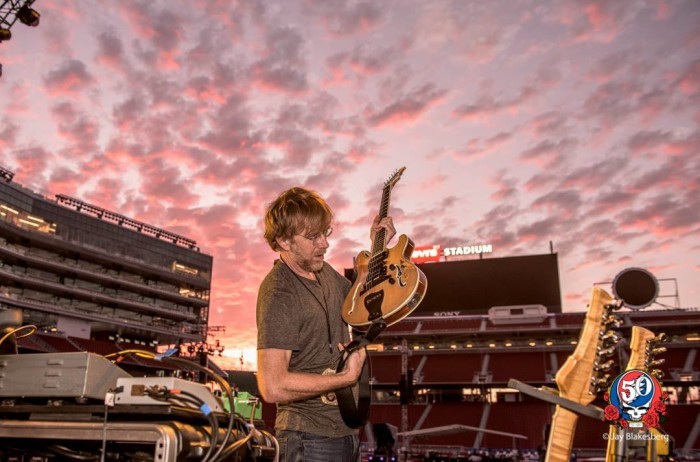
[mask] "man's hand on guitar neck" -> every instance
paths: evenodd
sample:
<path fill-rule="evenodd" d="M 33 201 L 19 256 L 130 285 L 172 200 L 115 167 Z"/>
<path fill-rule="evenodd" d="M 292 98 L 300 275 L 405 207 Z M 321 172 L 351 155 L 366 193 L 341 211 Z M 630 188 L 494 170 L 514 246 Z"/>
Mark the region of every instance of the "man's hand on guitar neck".
<path fill-rule="evenodd" d="M 391 239 L 395 236 L 396 232 L 393 222 L 392 218 L 389 216 L 384 218 L 380 220 L 379 215 L 375 215 L 370 232 L 370 238 L 373 243 L 377 231 L 385 228 L 385 244 L 391 241 Z"/>

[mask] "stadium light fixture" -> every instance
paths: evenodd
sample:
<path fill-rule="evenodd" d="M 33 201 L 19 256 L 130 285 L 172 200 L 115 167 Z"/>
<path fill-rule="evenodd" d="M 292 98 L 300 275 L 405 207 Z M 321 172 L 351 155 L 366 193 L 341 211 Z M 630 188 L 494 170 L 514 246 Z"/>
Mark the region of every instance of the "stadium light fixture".
<path fill-rule="evenodd" d="M 12 36 L 10 29 L 17 20 L 28 26 L 35 27 L 39 25 L 40 18 L 40 14 L 31 7 L 35 0 L 0 0 L 0 42 L 11 40 Z M 0 78 L 2 75 L 2 64 L 0 64 Z"/>
<path fill-rule="evenodd" d="M 39 25 L 40 19 L 40 15 L 37 11 L 26 4 L 19 8 L 16 14 L 17 19 L 24 24 L 31 27 L 35 27 Z"/>

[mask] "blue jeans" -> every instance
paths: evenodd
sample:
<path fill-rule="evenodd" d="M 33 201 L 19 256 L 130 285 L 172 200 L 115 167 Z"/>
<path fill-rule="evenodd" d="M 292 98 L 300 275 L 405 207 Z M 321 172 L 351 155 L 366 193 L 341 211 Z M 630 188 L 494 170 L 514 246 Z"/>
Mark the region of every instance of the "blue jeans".
<path fill-rule="evenodd" d="M 279 443 L 280 451 L 280 462 L 356 462 L 360 461 L 359 442 L 357 435 L 352 435 L 336 438 L 331 438 L 304 432 L 282 430 L 275 433 Z"/>

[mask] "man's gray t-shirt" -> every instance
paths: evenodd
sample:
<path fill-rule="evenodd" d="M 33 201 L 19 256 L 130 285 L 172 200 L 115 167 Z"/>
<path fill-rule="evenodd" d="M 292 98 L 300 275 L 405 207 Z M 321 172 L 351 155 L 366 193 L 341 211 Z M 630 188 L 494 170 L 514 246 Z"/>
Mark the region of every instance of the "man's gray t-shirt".
<path fill-rule="evenodd" d="M 338 355 L 337 343 L 346 344 L 350 341 L 348 329 L 341 316 L 342 305 L 352 283 L 326 263 L 317 274 L 318 281 L 310 280 L 296 275 L 283 261 L 277 260 L 260 286 L 257 304 L 258 349 L 274 348 L 292 351 L 289 367 L 289 371 L 321 374 L 327 368 L 335 369 Z M 327 437 L 337 437 L 353 434 L 356 430 L 348 428 L 344 423 L 337 406 L 324 404 L 319 396 L 309 399 L 277 404 L 276 430 L 291 430 L 308 432 Z"/>

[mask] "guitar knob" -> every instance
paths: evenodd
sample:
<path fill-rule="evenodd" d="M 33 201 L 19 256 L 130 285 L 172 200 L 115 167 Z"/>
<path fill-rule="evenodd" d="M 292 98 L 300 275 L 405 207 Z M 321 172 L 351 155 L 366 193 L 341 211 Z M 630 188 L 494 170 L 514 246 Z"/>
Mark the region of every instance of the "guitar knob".
<path fill-rule="evenodd" d="M 388 267 L 392 270 L 395 270 L 396 268 L 397 267 L 393 264 L 392 264 Z"/>
<path fill-rule="evenodd" d="M 397 281 L 393 278 L 389 278 L 389 280 L 388 280 L 390 284 L 395 284 L 396 282 Z"/>

